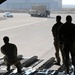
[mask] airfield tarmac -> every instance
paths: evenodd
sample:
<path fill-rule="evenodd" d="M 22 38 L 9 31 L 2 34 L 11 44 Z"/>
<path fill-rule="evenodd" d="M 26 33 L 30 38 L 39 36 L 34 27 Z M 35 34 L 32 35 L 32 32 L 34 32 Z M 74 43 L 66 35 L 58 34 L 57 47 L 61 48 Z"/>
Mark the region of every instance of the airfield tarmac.
<path fill-rule="evenodd" d="M 16 45 L 18 49 L 18 54 L 24 55 L 22 56 L 25 58 L 29 58 L 35 55 L 38 56 L 39 59 L 44 59 L 44 61 L 48 60 L 50 58 L 55 56 L 54 54 L 55 52 L 53 44 L 53 38 L 51 30 L 53 25 L 54 25 L 55 22 L 56 24 L 56 18 L 54 18 L 58 15 L 61 15 L 62 19 L 61 21 L 64 23 L 65 21 L 65 19 L 67 15 L 71 15 L 73 18 L 73 23 L 75 23 L 75 14 L 52 14 L 51 13 L 50 18 L 38 17 L 31 17 L 30 14 L 24 13 L 11 13 L 13 14 L 13 18 L 3 18 L 3 13 L 0 13 L 0 17 L 3 19 L 0 19 L 0 47 L 4 44 L 3 42 L 3 38 L 4 36 L 8 36 L 10 39 L 10 43 L 12 43 L 16 44 Z M 0 51 L 0 58 L 4 56 L 2 54 Z"/>

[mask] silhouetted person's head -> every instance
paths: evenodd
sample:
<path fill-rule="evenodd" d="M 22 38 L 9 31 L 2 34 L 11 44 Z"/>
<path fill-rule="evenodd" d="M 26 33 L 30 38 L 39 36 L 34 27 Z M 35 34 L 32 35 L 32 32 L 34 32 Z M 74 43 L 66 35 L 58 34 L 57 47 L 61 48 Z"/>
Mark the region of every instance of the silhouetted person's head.
<path fill-rule="evenodd" d="M 59 15 L 57 16 L 56 17 L 56 21 L 59 22 L 61 21 L 61 16 Z"/>
<path fill-rule="evenodd" d="M 5 36 L 3 39 L 3 40 L 5 44 L 9 43 L 9 37 Z"/>
<path fill-rule="evenodd" d="M 72 22 L 72 18 L 69 14 L 66 18 L 66 22 L 71 23 Z"/>

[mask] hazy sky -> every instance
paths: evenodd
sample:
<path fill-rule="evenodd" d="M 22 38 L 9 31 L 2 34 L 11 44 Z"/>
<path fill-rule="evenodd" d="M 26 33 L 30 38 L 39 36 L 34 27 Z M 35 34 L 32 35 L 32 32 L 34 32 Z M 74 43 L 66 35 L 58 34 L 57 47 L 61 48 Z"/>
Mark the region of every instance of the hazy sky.
<path fill-rule="evenodd" d="M 67 5 L 75 5 L 75 0 L 62 0 L 62 4 Z"/>

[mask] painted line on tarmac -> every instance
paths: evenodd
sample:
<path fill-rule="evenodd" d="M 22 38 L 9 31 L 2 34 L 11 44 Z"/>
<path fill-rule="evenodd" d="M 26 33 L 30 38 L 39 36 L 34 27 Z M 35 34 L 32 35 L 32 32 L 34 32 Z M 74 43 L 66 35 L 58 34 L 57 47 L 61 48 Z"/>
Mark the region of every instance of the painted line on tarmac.
<path fill-rule="evenodd" d="M 1 29 L 0 30 L 1 31 L 9 30 L 12 29 L 21 27 L 34 24 L 43 22 L 47 20 L 48 19 L 44 19 L 43 21 L 34 22 L 26 24 L 24 24 L 17 26 L 7 28 Z"/>

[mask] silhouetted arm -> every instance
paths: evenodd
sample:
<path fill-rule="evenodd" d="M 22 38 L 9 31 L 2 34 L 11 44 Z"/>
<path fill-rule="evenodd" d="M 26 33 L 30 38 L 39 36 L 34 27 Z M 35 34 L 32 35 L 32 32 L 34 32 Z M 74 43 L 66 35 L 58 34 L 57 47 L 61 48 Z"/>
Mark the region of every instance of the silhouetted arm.
<path fill-rule="evenodd" d="M 63 41 L 63 27 L 62 25 L 59 29 L 59 40 L 61 44 Z"/>
<path fill-rule="evenodd" d="M 18 52 L 17 54 L 17 48 L 15 44 L 14 46 L 14 52 L 17 57 Z"/>
<path fill-rule="evenodd" d="M 1 48 L 1 53 L 4 54 L 5 54 L 2 47 Z"/>

